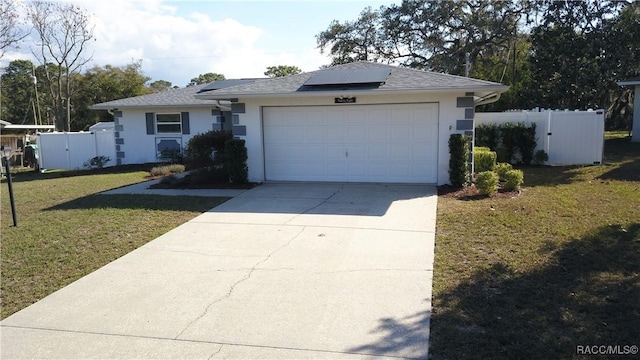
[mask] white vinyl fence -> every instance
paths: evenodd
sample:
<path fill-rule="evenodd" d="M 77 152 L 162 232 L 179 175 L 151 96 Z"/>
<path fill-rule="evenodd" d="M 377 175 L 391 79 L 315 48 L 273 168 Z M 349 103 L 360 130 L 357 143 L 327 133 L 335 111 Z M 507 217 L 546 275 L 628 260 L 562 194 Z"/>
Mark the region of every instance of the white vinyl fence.
<path fill-rule="evenodd" d="M 111 160 L 104 166 L 114 166 L 116 163 L 116 152 L 114 132 L 113 129 L 108 129 L 89 132 L 69 132 L 37 133 L 37 141 L 39 153 L 39 161 L 40 169 L 62 169 L 71 170 L 84 168 L 86 163 L 91 159 L 97 156 L 106 156 Z"/>
<path fill-rule="evenodd" d="M 538 140 L 535 151 L 544 150 L 549 155 L 548 165 L 571 165 L 602 164 L 604 141 L 604 110 L 588 111 L 554 111 L 550 110 L 541 112 L 526 111 L 495 113 L 476 113 L 474 118 L 475 126 L 482 124 L 501 124 L 509 122 L 516 124 L 523 121 L 526 125 L 536 124 L 536 136 Z"/>

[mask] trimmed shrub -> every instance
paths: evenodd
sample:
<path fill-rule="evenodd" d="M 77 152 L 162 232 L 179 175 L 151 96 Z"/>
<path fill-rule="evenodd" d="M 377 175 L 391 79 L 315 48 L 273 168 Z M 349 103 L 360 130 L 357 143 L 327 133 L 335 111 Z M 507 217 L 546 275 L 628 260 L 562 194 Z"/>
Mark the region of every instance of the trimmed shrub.
<path fill-rule="evenodd" d="M 515 127 L 516 133 L 515 134 L 517 147 L 519 151 L 521 158 L 522 163 L 529 165 L 532 161 L 534 156 L 534 151 L 537 144 L 536 131 L 536 124 L 532 122 L 531 126 L 527 126 L 522 122 L 517 124 L 516 129 Z"/>
<path fill-rule="evenodd" d="M 160 185 L 161 184 L 168 186 L 176 186 L 180 183 L 181 179 L 179 179 L 174 175 L 164 176 L 160 181 Z"/>
<path fill-rule="evenodd" d="M 494 170 L 496 163 L 497 156 L 496 152 L 492 151 L 485 147 L 474 147 L 474 169 L 476 173 Z"/>
<path fill-rule="evenodd" d="M 153 176 L 164 176 L 172 174 L 181 173 L 185 171 L 185 166 L 181 164 L 171 164 L 173 165 L 169 165 L 154 167 L 150 170 L 150 175 Z"/>
<path fill-rule="evenodd" d="M 480 172 L 476 177 L 476 181 L 475 184 L 479 191 L 483 195 L 490 196 L 496 193 L 498 189 L 498 176 L 495 172 L 491 171 Z"/>
<path fill-rule="evenodd" d="M 549 157 L 547 153 L 543 150 L 542 149 L 535 152 L 533 160 L 534 164 L 538 165 L 542 165 L 548 161 Z"/>
<path fill-rule="evenodd" d="M 105 156 L 97 156 L 90 159 L 82 165 L 90 169 L 102 169 L 111 160 L 109 157 Z"/>
<path fill-rule="evenodd" d="M 456 188 L 461 188 L 467 184 L 469 180 L 469 173 L 470 173 L 468 164 L 469 154 L 469 138 L 461 134 L 452 134 L 448 142 L 449 146 L 450 159 L 449 162 L 449 180 L 451 185 Z"/>
<path fill-rule="evenodd" d="M 498 175 L 500 180 L 504 182 L 506 172 L 513 169 L 512 165 L 508 163 L 498 163 L 494 169 L 495 171 Z"/>
<path fill-rule="evenodd" d="M 229 182 L 235 184 L 248 183 L 248 168 L 246 162 L 248 158 L 244 140 L 238 139 L 230 139 L 225 144 L 225 166 L 229 176 Z"/>
<path fill-rule="evenodd" d="M 475 129 L 475 146 L 488 147 L 497 152 L 497 161 L 511 163 L 520 162 L 526 164 L 530 164 L 534 158 L 534 151 L 537 144 L 536 129 L 535 122 L 528 126 L 523 122 L 516 123 L 506 122 L 501 124 L 484 124 L 478 125 Z"/>
<path fill-rule="evenodd" d="M 504 178 L 503 189 L 507 191 L 514 191 L 519 190 L 524 181 L 524 176 L 522 170 L 517 170 L 514 169 L 506 171 Z"/>
<path fill-rule="evenodd" d="M 502 158 L 498 161 L 512 163 L 515 159 L 517 151 L 517 139 L 516 135 L 517 131 L 515 125 L 512 123 L 508 122 L 500 125 L 501 142 L 503 151 Z"/>
<path fill-rule="evenodd" d="M 211 131 L 195 135 L 190 139 L 185 149 L 185 163 L 188 170 L 214 166 L 223 163 L 224 160 L 225 142 L 233 138 L 232 133 L 227 131 Z M 213 150 L 217 152 L 216 160 L 212 158 Z"/>
<path fill-rule="evenodd" d="M 213 166 L 196 170 L 189 174 L 186 178 L 189 183 L 197 185 L 204 184 L 210 184 L 227 183 L 229 179 L 229 174 L 227 170 L 222 166 Z"/>
<path fill-rule="evenodd" d="M 496 149 L 497 157 L 497 162 L 502 163 L 510 163 L 511 155 L 507 149 L 503 147 L 499 147 Z"/>
<path fill-rule="evenodd" d="M 499 127 L 495 124 L 479 124 L 475 129 L 475 145 L 478 146 L 487 147 L 491 149 L 496 149 L 498 145 L 500 137 L 500 132 Z"/>
<path fill-rule="evenodd" d="M 160 155 L 160 160 L 164 162 L 168 162 L 171 164 L 181 164 L 184 162 L 184 158 L 183 154 L 181 150 L 163 150 Z"/>

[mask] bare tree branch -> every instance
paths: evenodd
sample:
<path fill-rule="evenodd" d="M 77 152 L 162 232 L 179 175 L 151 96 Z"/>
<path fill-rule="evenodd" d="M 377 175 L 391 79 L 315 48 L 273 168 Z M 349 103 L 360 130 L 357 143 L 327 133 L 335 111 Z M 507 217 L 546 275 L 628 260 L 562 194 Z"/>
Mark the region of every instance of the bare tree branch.
<path fill-rule="evenodd" d="M 71 91 L 72 73 L 79 71 L 81 67 L 89 62 L 93 56 L 85 56 L 86 48 L 94 38 L 89 14 L 83 8 L 70 4 L 40 1 L 31 1 L 28 7 L 28 15 L 32 25 L 37 34 L 39 41 L 31 51 L 46 69 L 46 77 L 51 89 L 51 95 L 56 101 L 56 126 L 58 130 L 70 130 Z"/>
<path fill-rule="evenodd" d="M 9 0 L 0 0 L 0 60 L 8 49 L 16 47 L 29 33 L 20 28 L 21 22 L 17 10 L 16 2 Z"/>

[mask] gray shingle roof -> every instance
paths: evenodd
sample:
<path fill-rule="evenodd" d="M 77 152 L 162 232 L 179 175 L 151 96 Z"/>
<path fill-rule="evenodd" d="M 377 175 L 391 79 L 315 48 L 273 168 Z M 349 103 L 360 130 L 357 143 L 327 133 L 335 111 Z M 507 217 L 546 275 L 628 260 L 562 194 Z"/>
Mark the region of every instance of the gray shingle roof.
<path fill-rule="evenodd" d="M 503 92 L 509 88 L 499 83 L 452 75 L 419 70 L 363 61 L 335 66 L 333 69 L 345 70 L 381 67 L 390 68 L 390 74 L 385 82 L 378 87 L 346 89 L 370 92 L 417 91 L 442 91 L 449 90 Z M 315 72 L 308 72 L 285 77 L 260 80 L 253 83 L 240 85 L 217 90 L 209 91 L 196 95 L 196 97 L 206 99 L 219 99 L 243 97 L 262 97 L 297 94 L 316 94 L 324 90 L 310 90 L 308 86 L 304 86 L 305 82 L 312 77 Z M 341 90 L 341 87 L 325 88 L 325 91 L 332 91 Z"/>
<path fill-rule="evenodd" d="M 204 84 L 146 95 L 111 101 L 93 105 L 90 109 L 112 109 L 154 107 L 183 107 L 212 106 L 216 104 L 212 99 L 226 99 L 242 97 L 262 97 L 290 95 L 311 95 L 339 91 L 343 89 L 376 93 L 403 91 L 445 91 L 449 90 L 485 92 L 504 92 L 509 88 L 499 83 L 452 75 L 419 70 L 363 61 L 335 66 L 331 69 L 345 70 L 364 69 L 384 67 L 390 69 L 390 73 L 386 81 L 381 85 L 350 88 L 346 86 L 332 86 L 327 88 L 304 86 L 305 82 L 311 78 L 317 71 L 304 73 L 285 77 L 264 79 L 255 79 L 255 82 L 249 82 L 216 90 L 199 92 L 211 84 Z"/>
<path fill-rule="evenodd" d="M 215 104 L 213 100 L 208 100 L 198 99 L 193 96 L 208 84 L 203 84 L 177 89 L 173 89 L 157 93 L 133 97 L 96 104 L 90 107 L 92 109 L 104 109 L 108 110 L 116 108 L 119 109 L 125 108 L 148 107 L 158 107 L 211 106 Z"/>

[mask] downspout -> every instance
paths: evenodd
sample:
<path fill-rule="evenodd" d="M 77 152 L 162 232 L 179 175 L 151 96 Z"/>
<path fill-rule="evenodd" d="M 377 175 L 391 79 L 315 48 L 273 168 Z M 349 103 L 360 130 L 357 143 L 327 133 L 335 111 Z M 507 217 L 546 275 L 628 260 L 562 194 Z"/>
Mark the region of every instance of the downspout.
<path fill-rule="evenodd" d="M 484 105 L 496 102 L 500 99 L 501 95 L 501 93 L 491 93 L 489 94 L 479 98 L 476 100 L 474 100 L 474 104 L 475 106 Z"/>
<path fill-rule="evenodd" d="M 490 94 L 480 97 L 476 100 L 474 100 L 474 113 L 476 106 L 488 104 L 496 102 L 500 99 L 502 93 L 490 93 Z M 475 140 L 475 118 L 473 121 L 473 129 L 472 134 L 473 132 L 471 143 L 471 153 L 474 154 Z M 475 170 L 474 156 L 472 154 L 471 161 L 471 171 L 472 177 Z"/>

